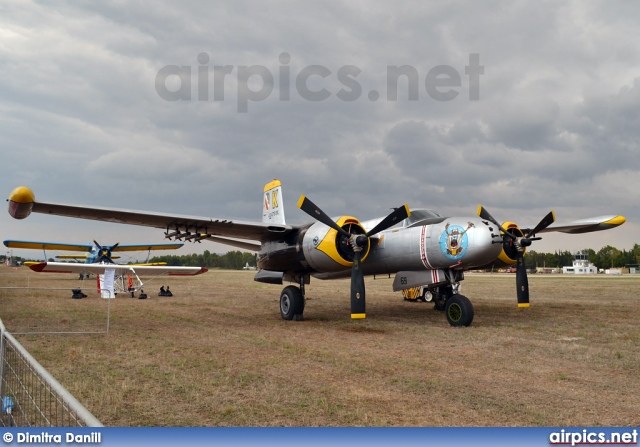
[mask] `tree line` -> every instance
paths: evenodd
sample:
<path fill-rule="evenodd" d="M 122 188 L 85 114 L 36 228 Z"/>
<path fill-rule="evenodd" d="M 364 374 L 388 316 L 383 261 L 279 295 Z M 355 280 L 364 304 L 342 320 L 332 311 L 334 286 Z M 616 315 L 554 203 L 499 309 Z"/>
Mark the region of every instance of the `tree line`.
<path fill-rule="evenodd" d="M 580 253 L 587 254 L 589 261 L 595 265 L 598 269 L 617 268 L 635 264 L 640 264 L 640 244 L 635 243 L 631 250 L 620 250 L 609 245 L 602 248 L 598 251 L 588 248 L 581 250 Z M 532 269 L 537 267 L 558 268 L 565 266 L 570 266 L 573 264 L 574 254 L 568 251 L 549 253 L 539 253 L 532 250 L 528 250 L 524 257 L 526 267 Z"/>
<path fill-rule="evenodd" d="M 165 262 L 169 265 L 181 266 L 201 266 L 209 268 L 236 269 L 241 269 L 247 265 L 256 267 L 256 259 L 254 254 L 247 252 L 231 251 L 223 255 L 211 254 L 207 249 L 202 255 L 195 254 L 179 256 L 174 255 L 154 257 L 148 262 Z M 580 253 L 587 254 L 590 262 L 600 269 L 623 267 L 629 265 L 640 264 L 640 244 L 636 243 L 631 250 L 621 250 L 608 245 L 597 251 L 590 248 L 582 249 Z M 574 253 L 567 251 L 557 251 L 553 253 L 546 253 L 527 250 L 524 257 L 526 268 L 533 269 L 537 267 L 558 268 L 573 265 Z"/>
<path fill-rule="evenodd" d="M 165 262 L 170 266 L 196 266 L 210 268 L 215 268 L 237 270 L 243 269 L 245 266 L 256 267 L 256 258 L 254 254 L 249 252 L 231 251 L 224 254 L 211 253 L 208 249 L 201 254 L 179 255 L 166 255 L 153 257 L 147 261 L 151 263 L 158 262 Z"/>

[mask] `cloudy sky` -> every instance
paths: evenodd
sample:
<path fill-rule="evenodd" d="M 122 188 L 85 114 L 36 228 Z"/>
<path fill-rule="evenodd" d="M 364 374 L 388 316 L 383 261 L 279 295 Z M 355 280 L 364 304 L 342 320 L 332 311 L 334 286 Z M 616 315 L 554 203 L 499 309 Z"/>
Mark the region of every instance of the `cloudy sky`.
<path fill-rule="evenodd" d="M 389 209 L 407 202 L 411 208 L 429 207 L 447 215 L 473 215 L 481 202 L 496 218 L 532 226 L 552 208 L 560 222 L 607 214 L 623 214 L 628 220 L 622 228 L 590 235 L 550 235 L 533 248 L 539 251 L 598 249 L 608 244 L 627 249 L 640 240 L 640 85 L 640 2 L 458 1 L 441 2 L 335 1 L 312 2 L 264 1 L 42 2 L 10 0 L 0 3 L 0 189 L 6 197 L 18 185 L 30 186 L 39 201 L 91 205 L 224 218 L 260 220 L 263 184 L 277 177 L 283 182 L 287 222 L 294 224 L 309 220 L 296 206 L 299 195 L 304 193 L 331 215 L 350 214 L 366 220 L 387 213 Z M 161 230 L 38 215 L 17 222 L 5 212 L 0 215 L 0 238 L 84 242 L 95 238 L 104 243 L 162 242 Z M 229 248 L 205 242 L 183 248 L 180 252 L 225 251 Z"/>

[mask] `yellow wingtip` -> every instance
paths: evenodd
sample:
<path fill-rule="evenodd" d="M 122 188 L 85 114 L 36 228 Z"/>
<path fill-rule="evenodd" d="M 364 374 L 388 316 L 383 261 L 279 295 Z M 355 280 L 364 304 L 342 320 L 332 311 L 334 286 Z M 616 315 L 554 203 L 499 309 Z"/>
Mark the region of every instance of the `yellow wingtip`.
<path fill-rule="evenodd" d="M 604 224 L 617 226 L 621 225 L 626 222 L 626 218 L 623 216 L 616 216 L 616 217 L 605 222 L 602 223 Z"/>
<path fill-rule="evenodd" d="M 31 203 L 35 203 L 35 196 L 32 190 L 25 186 L 19 186 L 12 191 L 9 197 L 9 201 L 22 204 Z"/>

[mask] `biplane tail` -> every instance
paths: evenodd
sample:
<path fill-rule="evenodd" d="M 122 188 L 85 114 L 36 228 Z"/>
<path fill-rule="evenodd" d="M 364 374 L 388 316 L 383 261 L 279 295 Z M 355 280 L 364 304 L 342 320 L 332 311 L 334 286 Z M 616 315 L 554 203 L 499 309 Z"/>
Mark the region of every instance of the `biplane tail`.
<path fill-rule="evenodd" d="M 263 223 L 285 225 L 285 219 L 282 196 L 282 186 L 280 181 L 275 179 L 271 182 L 266 184 L 264 188 L 263 207 L 263 214 L 262 221 Z"/>

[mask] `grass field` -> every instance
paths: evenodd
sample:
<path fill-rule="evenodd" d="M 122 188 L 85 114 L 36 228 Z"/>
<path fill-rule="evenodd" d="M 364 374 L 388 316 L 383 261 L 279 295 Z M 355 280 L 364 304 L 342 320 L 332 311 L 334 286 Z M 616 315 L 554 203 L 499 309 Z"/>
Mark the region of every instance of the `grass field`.
<path fill-rule="evenodd" d="M 570 277 L 558 275 L 530 275 L 531 308 L 517 309 L 514 274 L 468 274 L 461 291 L 475 304 L 475 320 L 470 328 L 452 328 L 432 304 L 404 302 L 400 294 L 391 292 L 392 280 L 367 278 L 367 320 L 351 321 L 349 305 L 349 280 L 325 281 L 313 280 L 308 288 L 304 322 L 282 321 L 277 303 L 281 287 L 254 283 L 252 271 L 212 271 L 198 277 L 155 280 L 148 301 L 119 296 L 110 302 L 110 333 L 76 334 L 17 335 L 21 343 L 106 426 L 547 426 L 640 425 L 640 277 Z M 71 300 L 69 291 L 13 290 L 0 290 L 0 317 L 10 332 L 54 331 L 106 331 L 107 303 L 92 291 L 87 299 Z M 78 284 L 75 275 L 37 274 L 24 269 L 0 268 L 0 286 L 65 287 Z M 158 288 L 169 283 L 174 297 L 157 297 Z"/>

